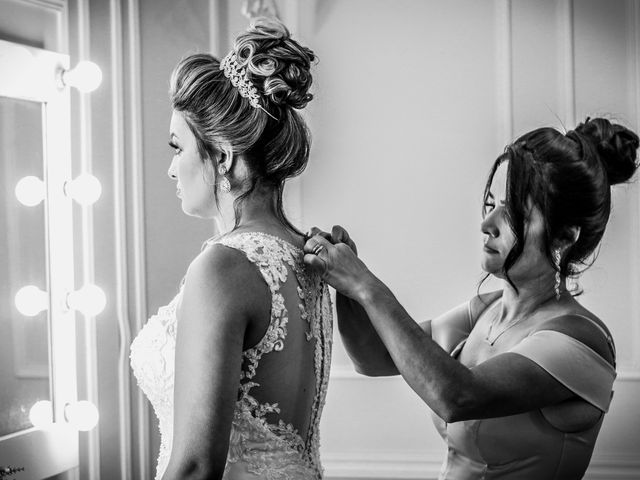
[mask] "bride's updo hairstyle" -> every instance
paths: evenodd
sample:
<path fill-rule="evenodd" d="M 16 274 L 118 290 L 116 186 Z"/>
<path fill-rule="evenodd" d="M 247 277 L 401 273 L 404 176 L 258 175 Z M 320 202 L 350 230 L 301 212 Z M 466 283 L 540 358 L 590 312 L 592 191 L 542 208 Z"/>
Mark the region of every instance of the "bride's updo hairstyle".
<path fill-rule="evenodd" d="M 639 137 L 633 131 L 603 118 L 588 118 L 574 129 L 564 134 L 552 128 L 540 128 L 523 135 L 505 149 L 504 153 L 495 161 L 485 188 L 484 201 L 488 199 L 489 190 L 496 170 L 501 163 L 508 161 L 506 196 L 506 209 L 508 221 L 517 241 L 505 260 L 504 271 L 507 279 L 514 288 L 507 272 L 517 261 L 524 248 L 526 226 L 532 206 L 538 208 L 542 215 L 545 229 L 544 251 L 553 265 L 552 249 L 558 241 L 570 240 L 570 227 L 578 226 L 581 231 L 576 242 L 562 252 L 559 270 L 562 276 L 577 275 L 590 266 L 596 258 L 596 249 L 602 238 L 611 212 L 611 186 L 629 181 L 638 167 L 637 150 L 639 146 Z"/>
<path fill-rule="evenodd" d="M 238 69 L 244 68 L 248 79 L 257 91 L 258 107 L 254 106 L 228 78 L 218 59 L 208 54 L 193 54 L 181 60 L 172 73 L 170 84 L 170 98 L 173 110 L 181 112 L 196 139 L 201 157 L 214 177 L 216 186 L 214 190 L 217 200 L 217 188 L 220 178 L 213 160 L 223 152 L 222 145 L 230 145 L 234 155 L 243 154 L 246 160 L 249 178 L 245 185 L 231 185 L 244 191 L 235 202 L 236 226 L 241 216 L 240 203 L 257 188 L 275 188 L 276 211 L 279 218 L 291 228 L 295 229 L 283 214 L 282 195 L 284 181 L 301 173 L 305 168 L 308 161 L 310 146 L 310 133 L 303 119 L 296 110 L 304 108 L 313 97 L 309 90 L 312 83 L 311 66 L 316 58 L 313 52 L 292 39 L 289 30 L 276 19 L 259 18 L 254 21 L 247 31 L 238 36 L 230 54 L 234 54 Z"/>

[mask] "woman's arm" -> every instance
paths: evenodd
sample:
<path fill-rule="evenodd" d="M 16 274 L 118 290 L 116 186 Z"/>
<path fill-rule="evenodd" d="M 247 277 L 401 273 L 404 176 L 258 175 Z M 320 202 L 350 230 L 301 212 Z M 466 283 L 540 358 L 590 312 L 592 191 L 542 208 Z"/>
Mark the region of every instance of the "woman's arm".
<path fill-rule="evenodd" d="M 173 446 L 168 467 L 162 480 L 193 479 L 222 479 L 228 451 L 228 445 L 241 368 L 243 344 L 251 319 L 260 314 L 268 318 L 268 297 L 266 286 L 253 267 L 240 253 L 222 246 L 214 245 L 201 253 L 190 266 L 186 276 L 182 298 L 179 306 L 175 365 L 174 426 Z M 265 298 L 255 293 L 263 290 Z"/>
<path fill-rule="evenodd" d="M 387 349 L 372 324 L 364 308 L 357 302 L 345 296 L 338 292 L 336 298 L 337 319 L 338 327 L 345 348 L 354 365 L 356 372 L 369 376 L 388 376 L 400 374 Z"/>
<path fill-rule="evenodd" d="M 560 402 L 573 396 L 572 392 L 557 381 L 531 360 L 514 353 L 505 353 L 492 358 L 473 368 L 468 368 L 453 358 L 432 339 L 408 314 L 387 287 L 368 270 L 349 248 L 343 245 L 332 245 L 325 238 L 315 237 L 307 242 L 306 251 L 312 251 L 315 243 L 321 243 L 325 248 L 318 256 L 310 255 L 305 256 L 305 261 L 322 272 L 325 280 L 335 288 L 359 303 L 363 308 L 401 375 L 412 388 L 440 417 L 449 422 L 475 418 L 486 418 L 520 413 Z"/>
<path fill-rule="evenodd" d="M 541 368 L 531 361 L 517 354 L 505 353 L 492 358 L 473 368 L 468 368 L 452 357 L 421 330 L 395 298 L 390 290 L 378 280 L 362 289 L 359 301 L 364 307 L 380 337 L 387 347 L 392 359 L 405 380 L 418 395 L 442 418 L 449 423 L 469 419 L 485 418 L 515 414 L 554 404 L 570 398 L 573 394 Z"/>
<path fill-rule="evenodd" d="M 368 376 L 391 376 L 399 374 L 385 345 L 381 340 L 362 306 L 357 302 L 342 294 L 338 291 L 336 297 L 337 324 L 344 346 L 358 373 Z M 311 228 L 309 236 L 318 235 L 335 244 L 346 244 L 357 256 L 357 246 L 344 228 L 338 225 L 333 225 L 331 233 L 325 232 L 315 227 Z M 429 328 L 429 322 L 427 322 L 425 328 Z"/>
<path fill-rule="evenodd" d="M 337 291 L 336 302 L 338 326 L 344 346 L 358 373 L 369 376 L 387 376 L 398 375 L 399 372 L 388 351 L 372 324 L 364 308 L 356 301 Z M 467 337 L 472 328 L 469 304 L 465 303 L 441 315 L 433 320 L 428 320 L 420 323 L 420 328 L 437 343 L 449 353 L 462 339 Z M 337 225 L 332 228 L 331 234 L 314 227 L 310 231 L 311 235 L 319 235 L 328 240 L 333 244 L 343 243 L 349 246 L 357 256 L 357 246 L 343 227 Z"/>

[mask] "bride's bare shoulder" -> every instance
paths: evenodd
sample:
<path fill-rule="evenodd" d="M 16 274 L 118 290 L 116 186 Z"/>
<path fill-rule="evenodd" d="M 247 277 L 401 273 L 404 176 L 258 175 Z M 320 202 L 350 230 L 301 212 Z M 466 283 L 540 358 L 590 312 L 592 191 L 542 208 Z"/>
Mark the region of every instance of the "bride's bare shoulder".
<path fill-rule="evenodd" d="M 228 309 L 245 315 L 249 318 L 261 317 L 270 302 L 269 292 L 259 272 L 242 251 L 220 244 L 211 244 L 204 249 L 190 264 L 185 277 L 183 301 L 196 303 L 195 308 L 210 309 Z"/>

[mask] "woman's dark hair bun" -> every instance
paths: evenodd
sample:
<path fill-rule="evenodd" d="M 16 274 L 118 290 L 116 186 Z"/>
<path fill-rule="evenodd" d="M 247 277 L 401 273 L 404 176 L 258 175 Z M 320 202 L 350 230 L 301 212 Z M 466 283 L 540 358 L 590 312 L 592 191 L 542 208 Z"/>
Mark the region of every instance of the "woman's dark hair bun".
<path fill-rule="evenodd" d="M 607 174 L 609 184 L 613 185 L 626 182 L 631 179 L 638 167 L 638 160 L 637 153 L 640 143 L 638 135 L 632 131 L 621 125 L 613 123 L 604 118 L 587 118 L 584 122 L 578 125 L 575 131 L 590 141 L 595 148 Z"/>
<path fill-rule="evenodd" d="M 287 106 L 297 109 L 303 109 L 314 96 L 309 92 L 312 83 L 311 66 L 316 59 L 314 52 L 291 38 L 290 33 L 284 24 L 277 19 L 262 17 L 254 19 L 248 30 L 238 36 L 233 48 L 236 53 L 238 64 L 245 67 L 251 80 L 265 98 L 273 104 L 280 106 Z"/>

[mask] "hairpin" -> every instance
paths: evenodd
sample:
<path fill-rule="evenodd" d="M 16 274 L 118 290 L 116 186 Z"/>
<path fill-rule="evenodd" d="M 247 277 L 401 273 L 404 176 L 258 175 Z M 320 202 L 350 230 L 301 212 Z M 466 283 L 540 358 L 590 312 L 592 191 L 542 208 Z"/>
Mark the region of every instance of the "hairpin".
<path fill-rule="evenodd" d="M 259 109 L 263 111 L 268 115 L 275 120 L 278 120 L 266 110 L 260 103 L 260 96 L 257 89 L 249 78 L 245 68 L 238 65 L 236 53 L 232 50 L 224 58 L 220 64 L 220 69 L 223 70 L 225 77 L 229 78 L 232 84 L 239 92 L 241 96 L 248 99 L 250 104 L 254 108 Z"/>

